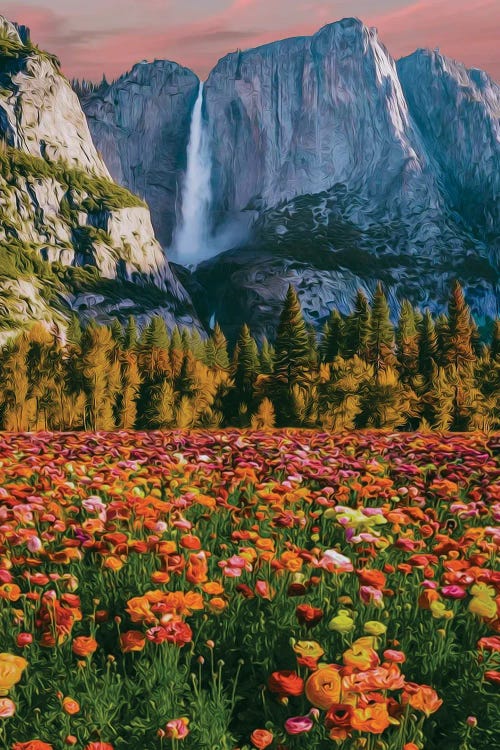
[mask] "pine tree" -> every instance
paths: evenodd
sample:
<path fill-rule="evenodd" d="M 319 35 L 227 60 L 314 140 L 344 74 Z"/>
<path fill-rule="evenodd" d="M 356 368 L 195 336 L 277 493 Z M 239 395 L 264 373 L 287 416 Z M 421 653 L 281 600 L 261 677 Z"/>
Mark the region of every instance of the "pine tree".
<path fill-rule="evenodd" d="M 151 399 L 146 408 L 145 417 L 149 429 L 168 429 L 177 426 L 176 409 L 176 395 L 172 384 L 167 378 L 163 378 L 153 389 L 151 395 Z"/>
<path fill-rule="evenodd" d="M 429 310 L 426 309 L 421 326 L 421 331 L 419 339 L 419 371 L 425 383 L 429 383 L 433 375 L 435 366 L 438 362 L 438 340 L 432 316 Z"/>
<path fill-rule="evenodd" d="M 53 427 L 53 416 L 57 403 L 57 385 L 56 380 L 58 373 L 62 353 L 59 343 L 53 334 L 52 335 L 42 323 L 35 323 L 28 332 L 29 347 L 26 359 L 31 396 L 34 401 L 34 421 L 29 427 L 34 430 L 47 430 Z"/>
<path fill-rule="evenodd" d="M 369 355 L 369 362 L 373 364 L 376 375 L 380 370 L 397 365 L 394 353 L 395 346 L 394 329 L 390 320 L 390 312 L 386 297 L 381 284 L 379 283 L 375 292 L 371 310 L 369 335 L 368 339 Z"/>
<path fill-rule="evenodd" d="M 123 329 L 118 319 L 114 318 L 111 323 L 110 329 L 113 339 L 120 347 L 123 343 Z"/>
<path fill-rule="evenodd" d="M 446 342 L 448 335 L 448 319 L 446 314 L 442 313 L 435 318 L 435 329 L 437 341 L 437 363 L 440 367 L 446 365 L 446 359 L 445 354 L 447 346 Z"/>
<path fill-rule="evenodd" d="M 228 371 L 230 366 L 227 344 L 227 340 L 223 332 L 218 323 L 216 323 L 212 334 L 206 343 L 204 363 L 211 368 L 217 368 Z"/>
<path fill-rule="evenodd" d="M 411 304 L 408 300 L 404 300 L 402 304 L 396 334 L 397 358 L 398 358 L 400 377 L 401 381 L 408 384 L 413 387 L 419 372 L 419 338 L 414 310 Z"/>
<path fill-rule="evenodd" d="M 347 359 L 339 356 L 330 364 L 323 366 L 320 374 L 319 397 L 319 418 L 323 428 L 336 432 L 355 429 L 361 410 L 361 394 L 365 384 L 373 379 L 374 372 L 372 367 L 355 354 L 353 358 Z"/>
<path fill-rule="evenodd" d="M 189 347 L 195 358 L 200 361 L 203 361 L 205 352 L 205 345 L 199 331 L 195 328 L 191 334 L 190 345 Z"/>
<path fill-rule="evenodd" d="M 474 361 L 476 357 L 474 352 L 473 341 L 473 326 L 470 311 L 465 302 L 462 288 L 457 280 L 455 281 L 451 293 L 448 306 L 448 323 L 444 342 L 445 346 L 445 363 L 454 365 L 458 369 Z"/>
<path fill-rule="evenodd" d="M 372 379 L 364 384 L 360 406 L 360 413 L 357 424 L 362 427 L 393 430 L 406 425 L 413 415 L 412 404 L 417 400 L 408 385 L 405 387 L 399 378 L 397 370 L 391 366 L 377 372 Z"/>
<path fill-rule="evenodd" d="M 490 349 L 491 353 L 491 357 L 493 360 L 498 359 L 500 360 L 500 319 L 497 318 L 494 322 L 493 326 L 493 330 Z"/>
<path fill-rule="evenodd" d="M 147 347 L 161 349 L 168 351 L 170 344 L 168 333 L 164 319 L 160 316 L 156 315 L 152 317 L 152 318 L 148 326 L 144 330 L 143 335 L 141 338 L 141 343 Z"/>
<path fill-rule="evenodd" d="M 2 404 L 1 408 L 3 429 L 9 431 L 23 432 L 29 430 L 30 422 L 30 414 L 32 405 L 27 360 L 29 348 L 29 339 L 27 333 L 24 332 L 7 342 L 2 351 L 0 371 L 2 387 Z"/>
<path fill-rule="evenodd" d="M 123 343 L 123 347 L 125 351 L 135 350 L 138 344 L 138 331 L 137 324 L 136 320 L 134 316 L 129 316 L 125 330 L 124 334 Z"/>
<path fill-rule="evenodd" d="M 339 312 L 334 309 L 331 313 L 323 328 L 322 336 L 320 344 L 320 349 L 321 357 L 323 362 L 331 362 L 344 350 L 344 342 L 343 338 L 344 332 L 344 322 Z"/>
<path fill-rule="evenodd" d="M 120 359 L 121 375 L 121 390 L 118 395 L 117 404 L 117 423 L 120 429 L 130 430 L 135 427 L 137 419 L 137 403 L 140 393 L 141 379 L 135 354 L 129 350 L 122 354 Z"/>
<path fill-rule="evenodd" d="M 78 316 L 74 313 L 72 313 L 68 325 L 66 333 L 66 340 L 71 344 L 78 346 L 80 346 L 82 335 L 82 328 Z"/>
<path fill-rule="evenodd" d="M 371 313 L 368 301 L 364 293 L 358 289 L 355 299 L 353 312 L 347 317 L 344 328 L 345 332 L 343 344 L 340 351 L 345 358 L 349 358 L 356 355 L 368 361 L 370 349 L 371 321 Z M 381 286 L 379 291 L 383 292 Z"/>
<path fill-rule="evenodd" d="M 120 388 L 120 369 L 119 362 L 116 356 L 116 345 L 109 327 L 90 324 L 85 331 L 82 340 L 82 368 L 87 396 L 87 427 L 94 431 L 115 429 L 115 410 L 116 398 Z"/>
<path fill-rule="evenodd" d="M 267 375 L 271 375 L 274 370 L 275 350 L 266 337 L 264 337 L 260 354 L 260 365 L 262 374 Z"/>
<path fill-rule="evenodd" d="M 251 419 L 251 426 L 253 430 L 261 430 L 272 429 L 275 425 L 276 420 L 274 407 L 270 399 L 264 398 L 260 404 L 257 412 Z"/>
<path fill-rule="evenodd" d="M 255 381 L 259 372 L 259 364 L 258 349 L 255 340 L 251 335 L 250 330 L 245 323 L 240 332 L 235 351 L 235 355 L 232 374 L 240 401 L 250 404 L 253 397 L 253 389 Z"/>

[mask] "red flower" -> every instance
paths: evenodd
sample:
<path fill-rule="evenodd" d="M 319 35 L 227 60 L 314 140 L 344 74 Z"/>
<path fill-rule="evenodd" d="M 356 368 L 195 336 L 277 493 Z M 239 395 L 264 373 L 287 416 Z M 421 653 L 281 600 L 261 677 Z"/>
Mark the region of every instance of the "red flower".
<path fill-rule="evenodd" d="M 304 625 L 309 628 L 310 628 L 320 622 L 323 617 L 323 612 L 320 608 L 315 608 L 307 604 L 302 604 L 297 606 L 296 613 L 299 624 Z"/>
<path fill-rule="evenodd" d="M 296 672 L 288 670 L 278 671 L 271 674 L 268 681 L 268 686 L 270 691 L 277 694 L 281 697 L 288 696 L 298 696 L 302 694 L 304 689 L 304 681 Z"/>

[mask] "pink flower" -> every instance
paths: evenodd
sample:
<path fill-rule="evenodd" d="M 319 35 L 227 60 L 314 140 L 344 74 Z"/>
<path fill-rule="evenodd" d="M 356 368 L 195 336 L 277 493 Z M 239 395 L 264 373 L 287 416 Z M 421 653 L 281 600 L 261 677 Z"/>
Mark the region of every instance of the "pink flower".
<path fill-rule="evenodd" d="M 383 607 L 383 592 L 376 588 L 372 586 L 360 586 L 360 597 L 363 603 L 368 605 L 372 603 L 377 607 Z"/>
<path fill-rule="evenodd" d="M 174 719 L 166 723 L 166 734 L 167 738 L 172 739 L 184 739 L 189 733 L 188 724 L 189 726 L 189 719 L 183 717 L 179 719 Z"/>
<path fill-rule="evenodd" d="M 405 662 L 406 658 L 405 654 L 400 651 L 392 649 L 388 649 L 383 652 L 383 656 L 386 661 L 392 662 L 401 663 Z"/>
<path fill-rule="evenodd" d="M 12 717 L 15 713 L 16 707 L 14 703 L 11 699 L 7 698 L 0 698 L 0 719 L 4 719 Z"/>
<path fill-rule="evenodd" d="M 444 597 L 454 599 L 462 599 L 466 597 L 467 593 L 465 589 L 460 586 L 456 585 L 447 585 L 442 588 L 441 592 Z"/>
<path fill-rule="evenodd" d="M 350 559 L 343 555 L 332 549 L 324 552 L 320 561 L 315 560 L 315 565 L 328 571 L 333 573 L 348 572 L 353 572 L 354 568 Z"/>
<path fill-rule="evenodd" d="M 292 717 L 286 720 L 284 727 L 287 733 L 291 735 L 296 735 L 308 732 L 313 728 L 314 723 L 312 719 L 308 716 L 300 716 L 296 717 Z"/>
<path fill-rule="evenodd" d="M 255 588 L 255 593 L 261 597 L 265 599 L 271 600 L 271 594 L 269 586 L 267 582 L 262 580 L 257 580 Z"/>

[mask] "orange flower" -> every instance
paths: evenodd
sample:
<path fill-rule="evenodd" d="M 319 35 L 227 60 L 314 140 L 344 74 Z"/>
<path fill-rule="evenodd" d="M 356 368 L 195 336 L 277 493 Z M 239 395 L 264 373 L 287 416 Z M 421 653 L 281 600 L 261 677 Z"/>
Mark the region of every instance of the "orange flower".
<path fill-rule="evenodd" d="M 164 584 L 170 582 L 170 574 L 165 571 L 156 571 L 151 574 L 151 581 L 156 584 Z"/>
<path fill-rule="evenodd" d="M 351 725 L 353 729 L 364 732 L 369 732 L 375 734 L 381 734 L 390 725 L 390 721 L 386 703 L 385 702 L 371 702 L 363 707 L 357 707 L 353 709 L 351 720 Z"/>
<path fill-rule="evenodd" d="M 151 606 L 146 596 L 138 596 L 127 601 L 126 611 L 132 622 L 137 623 L 144 622 L 148 624 L 156 622 L 156 618 L 151 610 Z"/>
<path fill-rule="evenodd" d="M 11 602 L 17 602 L 21 596 L 21 590 L 19 586 L 15 584 L 9 583 L 0 586 L 0 598 L 5 599 Z"/>
<path fill-rule="evenodd" d="M 302 694 L 304 689 L 304 681 L 296 672 L 284 670 L 285 671 L 277 671 L 271 674 L 268 681 L 268 686 L 270 691 L 277 694 L 281 697 L 288 696 L 298 696 Z"/>
<path fill-rule="evenodd" d="M 138 652 L 143 650 L 146 641 L 145 637 L 141 632 L 133 630 L 129 630 L 120 635 L 120 645 L 123 653 Z"/>
<path fill-rule="evenodd" d="M 123 560 L 119 557 L 115 555 L 110 555 L 105 558 L 103 565 L 104 567 L 113 571 L 117 572 L 122 568 L 124 564 Z"/>
<path fill-rule="evenodd" d="M 38 739 L 35 739 L 30 741 L 24 742 L 17 742 L 12 746 L 12 750 L 53 750 L 53 746 Z"/>
<path fill-rule="evenodd" d="M 361 671 L 365 671 L 373 668 L 379 665 L 380 661 L 376 652 L 373 648 L 373 638 L 369 637 L 363 637 L 358 639 L 353 643 L 351 648 L 346 650 L 343 655 L 343 661 L 346 666 L 355 668 Z"/>
<path fill-rule="evenodd" d="M 272 733 L 267 730 L 263 729 L 256 729 L 251 733 L 250 739 L 252 743 L 257 750 L 264 750 L 272 743 L 274 738 Z"/>
<path fill-rule="evenodd" d="M 207 572 L 208 574 L 208 566 L 205 552 L 202 551 L 196 554 L 190 554 L 186 570 L 186 580 L 193 584 L 200 584 L 206 582 L 208 579 Z"/>
<path fill-rule="evenodd" d="M 78 702 L 70 697 L 65 697 L 62 702 L 62 706 L 64 711 L 69 715 L 74 715 L 80 711 L 80 706 Z"/>
<path fill-rule="evenodd" d="M 208 605 L 208 609 L 215 614 L 221 613 L 227 606 L 227 602 L 220 597 L 214 597 L 209 600 Z"/>
<path fill-rule="evenodd" d="M 202 588 L 205 593 L 215 596 L 223 594 L 225 589 L 220 583 L 216 582 L 208 582 L 203 584 Z"/>
<path fill-rule="evenodd" d="M 339 702 L 341 690 L 341 680 L 338 669 L 332 666 L 327 666 L 319 669 L 311 674 L 307 680 L 305 688 L 306 696 L 310 703 L 315 707 L 327 710 L 334 704 Z"/>
<path fill-rule="evenodd" d="M 435 690 L 429 686 L 412 683 L 406 683 L 402 698 L 403 703 L 408 703 L 414 708 L 423 712 L 428 717 L 439 709 L 443 702 L 438 696 Z"/>
<path fill-rule="evenodd" d="M 97 649 L 98 645 L 95 639 L 91 637 L 81 636 L 77 636 L 73 641 L 72 647 L 73 653 L 78 656 L 83 657 L 88 657 L 92 655 Z"/>
<path fill-rule="evenodd" d="M 187 534 L 180 538 L 180 545 L 186 549 L 196 550 L 200 550 L 202 545 L 199 538 L 191 534 Z"/>
<path fill-rule="evenodd" d="M 9 690 L 21 679 L 22 673 L 29 663 L 22 657 L 7 653 L 0 653 L 0 696 L 4 696 L 8 694 Z"/>

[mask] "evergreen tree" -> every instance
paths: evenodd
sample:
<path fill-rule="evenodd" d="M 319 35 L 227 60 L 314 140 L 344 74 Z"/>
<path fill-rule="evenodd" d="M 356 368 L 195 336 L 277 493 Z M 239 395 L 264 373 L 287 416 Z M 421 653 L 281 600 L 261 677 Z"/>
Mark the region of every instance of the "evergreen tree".
<path fill-rule="evenodd" d="M 395 344 L 394 329 L 390 320 L 390 312 L 386 297 L 381 284 L 379 283 L 375 292 L 371 310 L 369 335 L 368 339 L 369 357 L 369 362 L 373 364 L 376 375 L 383 369 L 396 366 L 396 359 L 394 354 Z"/>
<path fill-rule="evenodd" d="M 195 328 L 191 334 L 190 344 L 189 348 L 192 353 L 197 360 L 203 361 L 205 352 L 205 345 L 199 331 Z"/>
<path fill-rule="evenodd" d="M 421 331 L 419 339 L 419 371 L 425 383 L 429 383 L 434 373 L 434 368 L 438 361 L 438 340 L 432 316 L 429 310 L 426 310 L 421 326 Z"/>
<path fill-rule="evenodd" d="M 446 361 L 445 353 L 446 351 L 446 342 L 448 335 L 448 318 L 443 312 L 435 318 L 435 329 L 437 341 L 437 364 L 440 366 L 446 366 Z"/>
<path fill-rule="evenodd" d="M 259 364 L 258 349 L 255 341 L 250 332 L 248 327 L 245 323 L 240 332 L 235 351 L 235 356 L 232 373 L 234 381 L 240 401 L 245 403 L 249 406 L 252 404 L 254 384 L 259 372 Z"/>
<path fill-rule="evenodd" d="M 400 377 L 401 381 L 413 387 L 419 372 L 419 338 L 414 310 L 411 304 L 408 300 L 404 300 L 402 304 L 396 334 L 397 355 L 399 366 Z"/>
<path fill-rule="evenodd" d="M 113 339 L 120 347 L 123 343 L 123 329 L 118 319 L 114 318 L 111 323 L 110 329 Z"/>
<path fill-rule="evenodd" d="M 345 335 L 343 345 L 340 351 L 346 359 L 356 355 L 368 361 L 370 350 L 371 322 L 371 313 L 368 301 L 364 293 L 358 289 L 355 299 L 353 312 L 347 318 L 345 325 Z M 389 321 L 388 314 L 388 307 L 387 310 L 387 318 Z M 382 295 L 382 287 L 379 284 Z"/>
<path fill-rule="evenodd" d="M 334 309 L 331 313 L 323 328 L 322 336 L 320 344 L 320 349 L 321 357 L 323 362 L 332 362 L 343 351 L 344 347 L 343 335 L 344 331 L 344 322 L 339 312 Z"/>
<path fill-rule="evenodd" d="M 273 346 L 269 342 L 266 336 L 263 340 L 262 346 L 260 354 L 260 366 L 262 374 L 267 375 L 271 375 L 274 370 L 275 350 Z"/>
<path fill-rule="evenodd" d="M 213 331 L 205 346 L 205 356 L 204 363 L 212 368 L 217 368 L 228 371 L 230 366 L 227 344 L 227 340 L 223 332 L 218 323 L 216 323 Z"/>
<path fill-rule="evenodd" d="M 2 426 L 4 430 L 20 432 L 28 431 L 30 426 L 30 414 L 32 405 L 27 360 L 30 342 L 27 333 L 24 332 L 7 342 L 2 351 L 0 372 L 2 387 Z"/>
<path fill-rule="evenodd" d="M 117 423 L 120 429 L 130 430 L 135 427 L 137 419 L 137 403 L 140 393 L 141 379 L 136 357 L 131 351 L 127 351 L 120 357 L 121 377 L 121 389 L 117 401 Z"/>
<path fill-rule="evenodd" d="M 272 429 L 275 425 L 276 420 L 274 407 L 270 399 L 264 398 L 260 404 L 257 412 L 251 419 L 251 426 L 253 430 L 261 430 Z"/>
<path fill-rule="evenodd" d="M 80 346 L 82 335 L 82 328 L 78 316 L 74 313 L 72 313 L 68 325 L 66 333 L 66 339 L 69 343 L 73 345 Z"/>
<path fill-rule="evenodd" d="M 109 327 L 92 324 L 87 327 L 82 338 L 82 369 L 87 397 L 86 420 L 87 428 L 95 431 L 102 430 L 112 430 L 116 428 L 115 417 L 115 410 L 116 398 L 120 388 L 120 367 L 116 355 L 116 345 Z"/>
<path fill-rule="evenodd" d="M 273 397 L 273 402 L 278 409 L 278 425 L 285 425 L 293 422 L 294 408 L 292 393 L 293 386 L 306 387 L 311 378 L 310 365 L 310 337 L 302 313 L 298 297 L 293 286 L 289 286 L 278 327 L 275 345 L 276 352 L 272 387 Z"/>
<path fill-rule="evenodd" d="M 416 400 L 416 396 L 411 393 L 411 389 L 400 381 L 397 370 L 392 367 L 387 367 L 379 372 L 369 381 L 364 383 L 360 407 L 360 414 L 357 422 L 358 426 L 379 429 L 388 429 L 393 430 L 406 425 L 413 415 L 412 405 Z"/>
<path fill-rule="evenodd" d="M 170 343 L 165 321 L 161 316 L 155 315 L 152 318 L 148 326 L 144 330 L 143 335 L 141 338 L 141 343 L 145 346 L 150 348 L 154 347 L 158 349 L 169 350 Z"/>
<path fill-rule="evenodd" d="M 355 428 L 361 412 L 361 394 L 365 384 L 372 381 L 374 374 L 373 367 L 356 355 L 348 360 L 339 356 L 330 364 L 323 367 L 320 375 L 319 396 L 319 417 L 323 428 L 333 431 L 351 430 Z"/>
<path fill-rule="evenodd" d="M 499 359 L 500 361 L 500 320 L 498 317 L 494 322 L 493 326 L 493 330 L 490 349 L 491 355 L 492 360 Z"/>
<path fill-rule="evenodd" d="M 148 428 L 153 429 L 167 429 L 178 426 L 176 415 L 176 395 L 172 384 L 167 378 L 163 378 L 160 382 L 156 384 L 151 393 L 151 398 L 146 408 L 145 415 Z"/>
<path fill-rule="evenodd" d="M 476 357 L 473 344 L 473 325 L 469 308 L 465 302 L 462 288 L 458 281 L 454 281 L 448 305 L 448 323 L 445 335 L 444 345 L 445 357 L 445 363 L 449 365 L 453 365 L 458 369 L 474 361 Z"/>
<path fill-rule="evenodd" d="M 123 348 L 128 351 L 136 349 L 138 342 L 138 331 L 137 324 L 136 320 L 134 316 L 129 316 L 125 330 L 123 340 Z"/>

